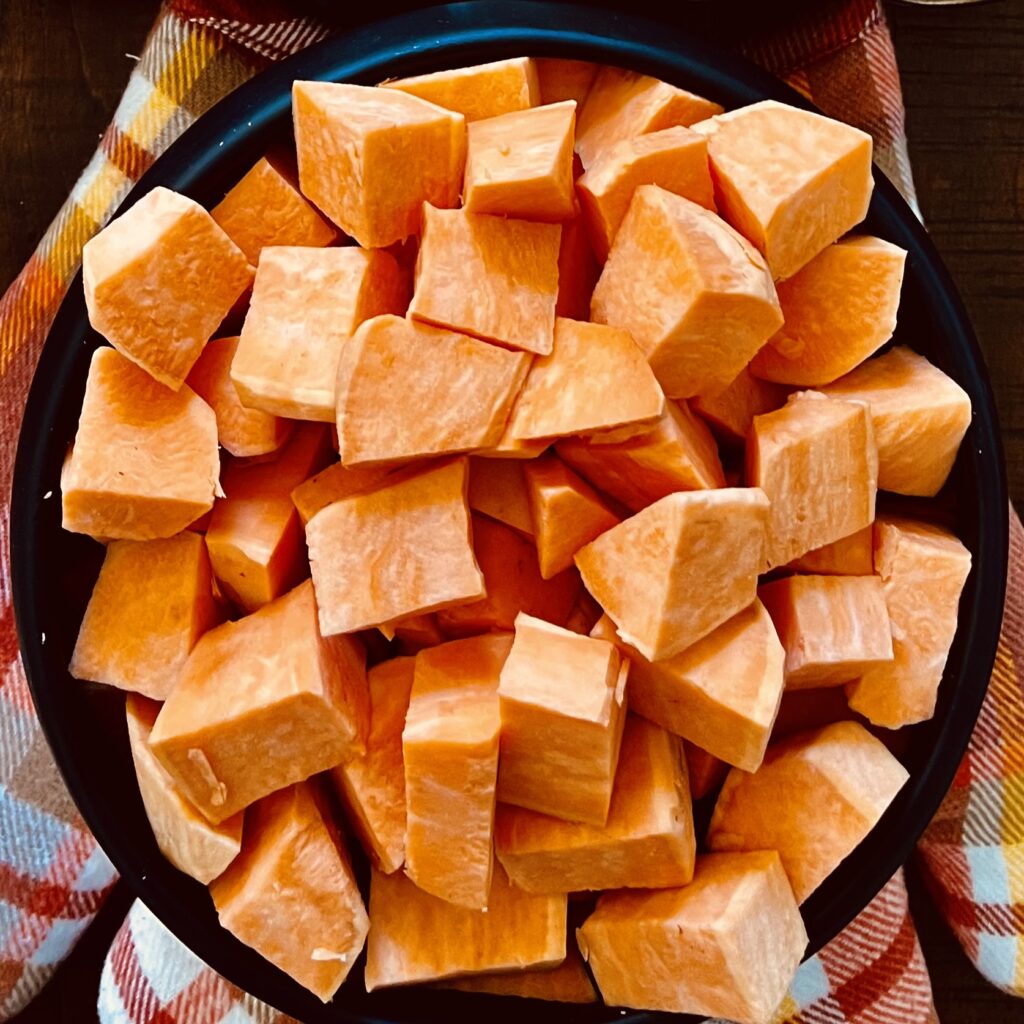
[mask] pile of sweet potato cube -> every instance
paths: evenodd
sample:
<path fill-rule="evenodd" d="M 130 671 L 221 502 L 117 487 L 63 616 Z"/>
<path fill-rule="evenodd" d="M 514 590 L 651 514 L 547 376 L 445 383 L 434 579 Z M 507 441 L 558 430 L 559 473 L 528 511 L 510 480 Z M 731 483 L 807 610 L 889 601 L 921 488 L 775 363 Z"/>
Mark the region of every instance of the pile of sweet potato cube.
<path fill-rule="evenodd" d="M 162 851 L 211 890 L 223 926 L 326 1001 L 366 949 L 365 988 L 434 982 L 485 992 L 579 1001 L 605 1002 L 761 1022 L 771 1019 L 807 947 L 799 906 L 872 829 L 908 777 L 884 737 L 932 715 L 971 556 L 942 525 L 876 512 L 876 492 L 933 497 L 945 483 L 972 415 L 967 393 L 920 354 L 900 345 L 876 356 L 894 332 L 906 254 L 886 240 L 847 233 L 865 217 L 872 188 L 870 138 L 857 129 L 771 101 L 732 111 L 648 76 L 577 61 L 519 59 L 370 86 L 296 81 L 292 95 L 296 152 L 270 152 L 211 210 L 157 187 L 85 246 L 84 279 L 91 324 L 114 346 L 97 349 L 62 482 L 64 526 L 108 544 L 70 665 L 74 676 L 127 689 L 128 728 L 142 797 Z M 349 852 L 358 842 L 373 865 L 367 906 L 354 878 Z M 570 893 L 596 893 L 576 933 L 566 936 Z M 693 800 L 715 801 L 707 834 L 695 836 Z"/>

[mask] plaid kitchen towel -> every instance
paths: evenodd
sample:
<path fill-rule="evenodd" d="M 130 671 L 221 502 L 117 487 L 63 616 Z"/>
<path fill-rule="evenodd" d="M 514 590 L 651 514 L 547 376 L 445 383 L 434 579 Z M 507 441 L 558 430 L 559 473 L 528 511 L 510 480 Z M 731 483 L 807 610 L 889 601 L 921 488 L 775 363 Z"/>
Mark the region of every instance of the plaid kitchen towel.
<path fill-rule="evenodd" d="M 6 501 L 23 401 L 40 348 L 62 295 L 79 264 L 82 245 L 105 222 L 150 163 L 207 107 L 268 64 L 329 34 L 329 27 L 274 0 L 175 0 L 162 11 L 97 152 L 27 266 L 0 302 L 0 465 Z M 5 509 L 0 535 L 4 568 L 0 581 L 0 1022 L 30 1001 L 88 924 L 114 879 L 114 872 L 73 809 L 38 728 L 18 656 L 7 576 L 8 520 Z M 919 846 L 936 899 L 980 971 L 1005 990 L 1024 995 L 1024 693 L 1016 659 L 1024 653 L 1024 587 L 1011 585 L 996 669 L 981 719 L 953 789 Z M 889 32 L 877 0 L 843 0 L 817 5 L 800 25 L 744 43 L 747 54 L 800 89 L 827 112 L 872 132 L 877 161 L 913 202 L 898 76 Z M 935 1019 L 928 979 L 899 872 L 848 929 L 801 968 L 779 1018 L 807 1024 L 922 1024 Z M 114 942 L 102 974 L 99 1015 L 106 1024 L 283 1024 L 287 1019 L 243 993 L 200 963 L 137 902 Z M 1014 517 L 1010 580 L 1024 578 L 1024 533 Z"/>

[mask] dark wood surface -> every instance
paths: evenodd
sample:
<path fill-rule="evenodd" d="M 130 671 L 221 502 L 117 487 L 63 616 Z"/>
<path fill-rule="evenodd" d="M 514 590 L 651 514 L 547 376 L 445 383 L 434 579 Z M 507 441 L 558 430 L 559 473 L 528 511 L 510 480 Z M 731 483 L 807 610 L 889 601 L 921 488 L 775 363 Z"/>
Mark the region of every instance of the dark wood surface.
<path fill-rule="evenodd" d="M 1024 0 L 1004 0 L 975 7 L 916 8 L 891 6 L 889 12 L 905 87 L 911 152 L 923 214 L 965 297 L 991 368 L 1005 439 L 1011 493 L 1016 501 L 1024 497 L 1024 213 Z M 156 11 L 155 0 L 0 0 L 0 290 L 16 275 L 89 157 L 117 102 Z M 912 904 L 932 975 L 936 1003 L 942 1024 L 1024 1024 L 1024 1001 L 1011 1000 L 986 984 L 974 971 L 932 906 L 911 868 Z M 19 1020 L 26 1024 L 86 1024 L 92 1017 L 102 955 L 128 904 L 128 895 L 120 891 L 44 995 Z"/>

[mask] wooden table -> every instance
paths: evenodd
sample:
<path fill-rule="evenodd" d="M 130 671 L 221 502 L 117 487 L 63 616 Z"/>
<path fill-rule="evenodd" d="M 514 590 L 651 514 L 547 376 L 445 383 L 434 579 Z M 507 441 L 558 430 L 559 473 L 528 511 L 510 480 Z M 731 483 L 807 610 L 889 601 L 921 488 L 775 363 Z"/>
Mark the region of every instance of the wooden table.
<path fill-rule="evenodd" d="M 991 368 L 1004 434 L 1012 498 L 1024 497 L 1024 265 L 1024 0 L 1005 0 L 977 7 L 928 9 L 891 6 L 889 12 L 904 82 L 911 152 L 923 214 L 965 297 Z M 118 100 L 157 8 L 153 0 L 5 0 L 0 3 L 0 290 L 15 276 L 89 157 Z M 1024 1003 L 1003 996 L 979 978 L 930 904 L 915 871 L 911 870 L 912 900 L 921 940 L 930 966 L 938 1011 L 942 1024 L 1024 1024 Z M 90 935 L 60 971 L 60 979 L 19 1020 L 25 1022 L 82 1024 L 91 1018 L 102 955 L 127 906 L 128 894 L 117 892 Z"/>

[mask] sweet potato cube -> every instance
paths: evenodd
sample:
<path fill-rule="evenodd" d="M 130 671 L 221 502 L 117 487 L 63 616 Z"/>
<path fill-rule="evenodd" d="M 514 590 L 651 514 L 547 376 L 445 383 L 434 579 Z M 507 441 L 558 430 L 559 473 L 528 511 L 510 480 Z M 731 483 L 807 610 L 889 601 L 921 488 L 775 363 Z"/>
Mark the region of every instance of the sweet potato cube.
<path fill-rule="evenodd" d="M 856 722 L 840 722 L 809 733 L 802 733 L 770 746 L 761 767 L 754 774 L 732 769 L 718 799 L 707 836 L 708 847 L 716 851 L 777 850 L 798 902 L 802 903 L 872 829 L 908 778 L 908 773 L 882 743 Z"/>
<path fill-rule="evenodd" d="M 148 739 L 160 707 L 158 703 L 130 693 L 126 702 L 128 738 L 142 801 L 160 852 L 176 867 L 206 885 L 222 873 L 239 853 L 241 847 L 243 816 L 240 812 L 218 825 L 212 825 L 185 799 L 171 777 L 149 749 Z"/>
<path fill-rule="evenodd" d="M 486 447 L 499 441 L 530 364 L 530 355 L 501 348 L 464 334 L 442 330 L 393 316 L 380 316 L 366 322 L 344 346 L 337 372 L 337 424 L 341 461 L 346 466 L 389 463 Z M 392 396 L 401 394 L 403 400 L 395 402 Z"/>
<path fill-rule="evenodd" d="M 576 115 L 576 101 L 569 101 L 517 111 L 474 122 L 467 127 L 468 148 L 463 192 L 465 209 L 472 213 L 500 215 L 547 222 L 559 222 L 573 218 L 576 207 L 573 173 L 573 150 Z"/>
<path fill-rule="evenodd" d="M 567 899 L 565 895 L 531 895 L 512 885 L 500 865 L 495 865 L 486 909 L 463 908 L 422 891 L 400 871 L 387 876 L 375 870 L 371 877 L 369 912 L 374 926 L 368 941 L 365 979 L 366 991 L 485 972 L 505 972 L 534 967 L 554 967 L 561 963 L 566 953 Z"/>
<path fill-rule="evenodd" d="M 366 319 L 387 313 L 404 313 L 409 294 L 405 275 L 392 255 L 380 250 L 369 251 L 352 246 L 337 248 L 270 247 L 263 252 L 257 271 L 253 294 L 231 370 L 231 377 L 244 404 L 280 416 L 333 423 L 335 416 L 335 395 L 339 358 L 359 325 Z"/>
<path fill-rule="evenodd" d="M 739 445 L 744 443 L 753 423 L 754 416 L 774 411 L 784 405 L 787 397 L 787 390 L 782 386 L 753 376 L 747 367 L 723 390 L 695 396 L 690 403 L 693 409 L 726 444 Z"/>
<path fill-rule="evenodd" d="M 650 893 L 614 892 L 602 896 L 595 911 L 577 932 L 581 950 L 595 976 L 605 1004 L 727 1019 L 745 1024 L 770 1024 L 801 962 L 808 940 L 789 882 L 774 850 L 744 854 L 715 854 L 699 857 L 693 883 L 680 888 Z"/>
<path fill-rule="evenodd" d="M 263 799 L 249 812 L 242 853 L 229 870 L 211 885 L 211 892 L 221 925 L 325 1002 L 329 1000 L 347 976 L 365 944 L 369 923 L 344 844 L 314 783 L 299 783 Z"/>
<path fill-rule="evenodd" d="M 414 293 L 409 313 L 413 318 L 525 351 L 548 355 L 552 349 L 558 286 L 560 226 L 425 206 Z"/>
<path fill-rule="evenodd" d="M 619 517 L 587 483 L 553 454 L 527 463 L 523 469 L 534 527 L 540 571 L 543 579 L 549 579 L 573 565 L 573 558 L 578 550 L 621 521 Z"/>
<path fill-rule="evenodd" d="M 872 527 L 867 526 L 850 535 L 810 551 L 789 563 L 788 568 L 800 572 L 823 575 L 848 576 L 869 576 L 874 574 L 873 560 Z"/>
<path fill-rule="evenodd" d="M 499 442 L 495 445 L 474 453 L 487 459 L 526 460 L 538 457 L 548 448 L 548 439 L 527 442 L 511 439 L 506 430 Z"/>
<path fill-rule="evenodd" d="M 595 256 L 582 216 L 577 216 L 562 223 L 562 228 L 558 264 L 558 292 L 556 306 L 556 316 L 583 321 L 588 319 L 593 290 L 600 274 L 600 265 Z"/>
<path fill-rule="evenodd" d="M 623 139 L 599 155 L 577 182 L 578 193 L 597 258 L 604 263 L 637 187 L 652 184 L 688 199 L 709 210 L 715 210 L 713 190 L 708 161 L 706 137 L 683 126 L 676 126 L 659 131 Z"/>
<path fill-rule="evenodd" d="M 254 266 L 259 262 L 261 250 L 269 246 L 299 246 L 322 247 L 331 244 L 337 238 L 337 231 L 299 191 L 295 162 L 281 153 L 275 152 L 262 157 L 211 211 L 211 216 Z"/>
<path fill-rule="evenodd" d="M 900 494 L 930 497 L 936 495 L 948 478 L 961 443 L 972 419 L 971 399 L 957 383 L 923 357 L 905 347 L 897 347 L 884 355 L 871 360 L 822 390 L 832 397 L 864 401 L 869 404 L 879 457 L 879 488 Z"/>
<path fill-rule="evenodd" d="M 579 551 L 574 558 L 588 590 L 613 620 L 620 636 L 651 662 L 669 658 L 689 647 L 753 602 L 756 592 L 757 576 L 763 571 L 768 502 L 763 491 L 756 488 L 725 488 L 711 491 L 680 492 L 666 496 L 605 533 Z"/>
<path fill-rule="evenodd" d="M 623 888 L 662 888 L 683 885 L 692 880 L 696 846 L 687 773 L 679 739 L 643 718 L 628 716 L 625 726 L 607 821 L 604 827 L 564 820 L 506 804 L 499 804 L 495 827 L 495 852 L 513 883 L 529 892 L 566 892 Z"/>
<path fill-rule="evenodd" d="M 537 70 L 532 59 L 523 57 L 509 59 L 473 66 L 441 71 L 382 83 L 382 87 L 402 91 L 463 115 L 468 123 L 530 108 L 540 103 Z"/>
<path fill-rule="evenodd" d="M 539 103 L 550 104 L 570 99 L 575 100 L 580 108 L 586 99 L 598 70 L 598 65 L 592 62 L 580 60 L 559 58 L 534 58 L 539 87 Z"/>
<path fill-rule="evenodd" d="M 971 553 L 950 532 L 932 525 L 894 517 L 884 517 L 875 522 L 875 567 L 880 576 L 891 623 L 894 661 L 867 669 L 858 680 L 846 687 L 850 707 L 878 725 L 893 729 L 925 720 L 934 714 L 938 688 L 957 627 L 959 600 L 971 568 Z"/>
<path fill-rule="evenodd" d="M 90 364 L 81 414 L 73 449 L 61 472 L 63 529 L 111 539 L 144 540 L 169 537 L 183 530 L 212 507 L 219 474 L 216 419 L 212 410 L 186 385 L 176 392 L 159 383 L 117 351 L 106 347 L 95 350 Z"/>
<path fill-rule="evenodd" d="M 686 404 L 667 401 L 663 415 L 651 429 L 627 439 L 610 443 L 599 436 L 563 439 L 556 444 L 558 455 L 599 490 L 616 499 L 633 511 L 639 511 L 658 499 L 677 491 L 719 488 L 726 483 L 716 444 L 706 425 L 691 413 Z"/>
<path fill-rule="evenodd" d="M 393 466 L 346 467 L 337 462 L 299 484 L 291 493 L 292 501 L 304 526 L 322 509 L 339 500 L 383 485 Z"/>
<path fill-rule="evenodd" d="M 709 137 L 709 154 L 717 204 L 723 216 L 760 250 L 777 280 L 791 277 L 827 246 L 858 224 L 866 215 L 873 188 L 871 136 L 856 128 L 813 112 L 766 100 L 717 116 L 693 127 Z"/>
<path fill-rule="evenodd" d="M 121 353 L 171 390 L 178 390 L 208 339 L 252 280 L 252 269 L 243 253 L 199 204 L 164 187 L 157 187 L 85 243 L 82 254 L 84 290 L 91 325 Z"/>
<path fill-rule="evenodd" d="M 414 681 L 402 739 L 407 800 L 406 873 L 422 890 L 463 907 L 486 908 L 492 879 L 495 802 L 501 720 L 498 692 L 499 675 L 512 643 L 509 634 L 491 634 L 447 643 L 421 652 L 416 656 Z"/>
<path fill-rule="evenodd" d="M 501 673 L 501 754 L 497 793 L 500 801 L 561 818 L 603 827 L 607 820 L 625 717 L 625 687 L 629 667 L 612 643 L 579 635 L 522 613 L 517 617 L 514 643 Z"/>
<path fill-rule="evenodd" d="M 307 523 L 306 532 L 312 575 L 316 590 L 321 633 L 326 636 L 368 628 L 403 617 L 474 600 L 485 595 L 483 576 L 474 558 L 466 494 L 467 460 L 452 460 L 373 490 L 342 499 L 321 510 Z"/>
<path fill-rule="evenodd" d="M 355 755 L 331 770 L 332 780 L 341 797 L 349 819 L 367 854 L 379 870 L 388 873 L 398 870 L 405 862 L 406 800 L 402 737 L 413 681 L 414 661 L 409 657 L 399 657 L 378 664 L 367 672 L 369 700 L 369 724 L 364 753 Z"/>
<path fill-rule="evenodd" d="M 679 125 L 689 125 L 722 112 L 720 106 L 694 94 L 645 75 L 619 68 L 605 66 L 600 68 L 592 84 L 580 114 L 575 147 L 586 170 L 617 143 L 627 139 Z"/>
<path fill-rule="evenodd" d="M 404 240 L 420 230 L 423 203 L 445 208 L 458 205 L 466 154 L 465 121 L 462 115 L 396 90 L 326 82 L 295 81 L 292 92 L 294 129 L 301 191 L 363 248 L 381 248 Z"/>
<path fill-rule="evenodd" d="M 150 747 L 186 796 L 211 822 L 218 823 L 267 794 L 329 768 L 364 750 L 369 711 L 363 648 L 356 637 L 321 638 L 317 629 L 316 608 L 311 584 L 307 582 L 253 614 L 222 625 L 206 634 L 194 648 L 172 693 L 161 710 L 150 737 Z"/>
<path fill-rule="evenodd" d="M 771 503 L 768 537 L 768 565 L 774 567 L 786 564 L 812 550 L 845 537 L 873 523 L 879 467 L 869 408 L 862 403 L 828 398 L 814 392 L 796 394 L 781 410 L 755 417 L 746 451 L 746 483 L 764 490 Z"/>
<path fill-rule="evenodd" d="M 597 1002 L 598 996 L 580 955 L 574 945 L 566 949 L 566 959 L 555 968 L 524 970 L 513 972 L 470 975 L 438 983 L 436 987 L 461 991 L 576 1004 L 588 1004 Z"/>
<path fill-rule="evenodd" d="M 718 788 L 724 782 L 729 770 L 729 765 L 692 742 L 687 741 L 683 744 L 692 798 L 696 801 Z"/>
<path fill-rule="evenodd" d="M 533 536 L 534 530 L 528 491 L 522 465 L 518 460 L 487 458 L 470 458 L 470 466 L 468 500 L 471 509 L 514 528 L 526 536 Z"/>
<path fill-rule="evenodd" d="M 713 213 L 654 184 L 637 187 L 592 296 L 591 319 L 627 329 L 643 349 L 667 396 L 688 397 L 728 386 L 783 322 L 775 287 L 764 261 L 748 242 Z"/>
<path fill-rule="evenodd" d="M 112 685 L 159 700 L 166 700 L 190 651 L 201 636 L 221 618 L 212 590 L 210 563 L 202 535 L 187 531 L 172 538 L 147 541 L 113 541 L 107 544 L 104 561 L 83 618 L 68 670 L 73 677 Z"/>
<path fill-rule="evenodd" d="M 394 637 L 398 641 L 403 654 L 415 654 L 423 649 L 433 647 L 444 642 L 448 638 L 441 628 L 436 614 L 430 613 L 405 617 L 390 624 Z"/>
<path fill-rule="evenodd" d="M 590 634 L 616 643 L 631 663 L 629 703 L 632 710 L 702 748 L 711 755 L 749 771 L 755 770 L 762 761 L 784 690 L 784 651 L 765 607 L 757 600 L 678 655 L 652 663 L 620 639 L 607 615 L 597 622 Z"/>

